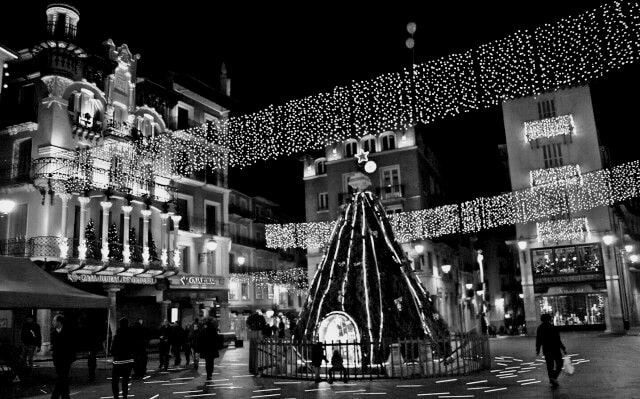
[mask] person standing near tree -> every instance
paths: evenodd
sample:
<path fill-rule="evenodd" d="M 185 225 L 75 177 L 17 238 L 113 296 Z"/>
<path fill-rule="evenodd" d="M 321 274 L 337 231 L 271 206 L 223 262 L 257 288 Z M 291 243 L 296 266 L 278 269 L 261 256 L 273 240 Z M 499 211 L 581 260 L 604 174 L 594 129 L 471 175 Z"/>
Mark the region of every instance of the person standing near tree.
<path fill-rule="evenodd" d="M 21 332 L 21 339 L 24 346 L 24 355 L 26 359 L 28 365 L 30 369 L 33 368 L 33 358 L 36 351 L 40 351 L 41 347 L 41 333 L 40 326 L 36 323 L 34 321 L 33 317 L 30 316 L 26 318 L 26 321 L 23 325 Z"/>
<path fill-rule="evenodd" d="M 320 376 L 320 370 L 323 360 L 328 363 L 329 362 L 326 356 L 324 346 L 322 342 L 316 342 L 312 348 L 312 365 L 314 370 L 315 378 L 315 382 L 318 383 L 321 381 Z"/>
<path fill-rule="evenodd" d="M 551 386 L 555 387 L 559 386 L 557 379 L 561 372 L 563 365 L 563 358 L 562 353 L 566 354 L 566 349 L 560 338 L 559 331 L 551 322 L 551 314 L 542 314 L 541 319 L 542 324 L 538 328 L 536 336 L 536 355 L 539 355 L 541 346 L 546 361 L 548 374 Z"/>
<path fill-rule="evenodd" d="M 174 366 L 180 366 L 181 362 L 181 354 L 184 336 L 184 331 L 181 326 L 180 321 L 174 323 L 171 329 L 170 339 L 171 351 L 174 357 Z"/>
<path fill-rule="evenodd" d="M 164 319 L 159 330 L 159 369 L 168 370 L 169 359 L 170 343 L 171 327 L 166 319 Z"/>
<path fill-rule="evenodd" d="M 119 394 L 120 390 L 119 385 L 121 379 L 122 381 L 122 394 L 123 399 L 127 399 L 128 393 L 128 385 L 131 372 L 134 362 L 133 353 L 134 351 L 133 346 L 134 342 L 126 317 L 119 320 L 119 327 L 113 340 L 111 348 L 111 352 L 113 355 L 112 384 L 112 391 L 114 399 L 119 399 Z"/>
<path fill-rule="evenodd" d="M 70 399 L 69 386 L 69 375 L 72 363 L 75 361 L 75 354 L 74 341 L 70 329 L 65 323 L 65 319 L 63 315 L 59 314 L 53 318 L 53 329 L 51 333 L 51 341 L 53 352 L 53 362 L 57 377 L 55 386 L 51 396 L 52 399 L 56 399 L 60 398 L 65 399 Z"/>
<path fill-rule="evenodd" d="M 131 336 L 134 344 L 133 348 L 134 352 L 133 354 L 134 358 L 133 372 L 134 378 L 143 378 L 146 373 L 147 361 L 148 361 L 147 356 L 148 334 L 147 330 L 144 326 L 144 322 L 142 318 L 140 318 L 131 326 Z"/>
<path fill-rule="evenodd" d="M 198 371 L 199 363 L 199 357 L 201 340 L 200 336 L 202 331 L 200 323 L 198 319 L 195 319 L 194 323 L 191 329 L 187 338 L 190 344 L 192 352 L 193 360 L 193 364 L 194 370 Z"/>

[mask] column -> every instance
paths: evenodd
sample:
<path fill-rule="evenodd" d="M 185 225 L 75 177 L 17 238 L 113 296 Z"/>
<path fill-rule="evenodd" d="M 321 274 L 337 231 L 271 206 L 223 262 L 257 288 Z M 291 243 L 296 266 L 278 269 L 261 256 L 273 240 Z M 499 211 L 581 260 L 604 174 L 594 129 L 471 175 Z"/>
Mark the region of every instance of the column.
<path fill-rule="evenodd" d="M 608 311 L 605 315 L 607 327 L 605 332 L 616 333 L 625 333 L 623 318 L 621 302 L 622 301 L 619 282 L 619 274 L 605 275 L 607 290 Z"/>
<path fill-rule="evenodd" d="M 67 220 L 68 202 L 72 195 L 66 193 L 62 193 L 58 195 L 61 199 L 61 219 L 59 239 L 60 256 L 67 259 L 69 250 L 68 239 L 66 235 L 67 225 Z"/>
<path fill-rule="evenodd" d="M 168 312 L 171 302 L 170 300 L 163 300 L 161 303 L 161 321 L 168 320 L 169 318 Z"/>
<path fill-rule="evenodd" d="M 102 250 L 101 248 L 102 256 L 102 261 L 107 263 L 108 259 L 109 250 L 108 245 L 108 238 L 109 218 L 110 210 L 112 206 L 112 203 L 108 201 L 101 201 L 100 204 L 103 210 L 102 233 Z"/>
<path fill-rule="evenodd" d="M 130 250 L 129 238 L 130 218 L 130 214 L 133 209 L 132 205 L 126 205 L 121 207 L 124 214 L 123 221 L 124 219 L 123 234 L 123 260 L 126 264 L 130 263 L 131 249 Z"/>
<path fill-rule="evenodd" d="M 167 242 L 166 238 L 167 234 L 167 220 L 170 214 L 166 213 L 160 213 L 161 223 L 161 235 L 160 239 L 161 247 L 161 262 L 163 267 L 167 267 L 168 253 Z"/>
<path fill-rule="evenodd" d="M 79 235 L 78 256 L 80 260 L 86 260 L 86 252 L 87 250 L 85 238 L 86 220 L 86 209 L 87 205 L 90 201 L 90 197 L 77 197 L 80 204 L 79 227 Z"/>
<path fill-rule="evenodd" d="M 179 269 L 181 266 L 180 251 L 178 247 L 178 239 L 179 223 L 182 217 L 183 216 L 177 215 L 172 215 L 171 218 L 173 222 L 173 247 L 174 267 Z"/>
<path fill-rule="evenodd" d="M 36 322 L 40 326 L 42 343 L 41 348 L 41 354 L 46 355 L 50 353 L 51 342 L 50 341 L 50 332 L 52 323 L 51 316 L 51 309 L 37 309 Z"/>
<path fill-rule="evenodd" d="M 109 303 L 109 326 L 113 334 L 115 334 L 117 327 L 117 301 L 116 296 L 117 292 L 122 289 L 122 285 L 113 284 L 105 285 L 105 289 L 108 295 Z"/>
<path fill-rule="evenodd" d="M 150 257 L 149 250 L 148 238 L 149 234 L 149 221 L 152 210 L 146 209 L 141 211 L 141 215 L 143 216 L 143 229 L 142 236 L 143 234 L 142 243 L 143 248 L 142 252 L 143 264 L 148 266 Z"/>
<path fill-rule="evenodd" d="M 40 227 L 40 236 L 45 237 L 50 235 L 49 229 L 49 225 L 53 225 L 52 220 L 50 220 L 50 215 L 52 194 L 46 193 L 46 191 L 43 195 L 43 205 L 41 210 Z"/>

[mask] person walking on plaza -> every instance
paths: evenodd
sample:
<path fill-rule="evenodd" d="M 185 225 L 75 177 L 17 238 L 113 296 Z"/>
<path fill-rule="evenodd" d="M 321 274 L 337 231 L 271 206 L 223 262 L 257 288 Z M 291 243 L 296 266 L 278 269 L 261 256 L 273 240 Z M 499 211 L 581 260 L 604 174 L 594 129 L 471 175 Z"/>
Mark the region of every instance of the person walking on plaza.
<path fill-rule="evenodd" d="M 30 369 L 33 368 L 33 358 L 36 351 L 40 351 L 41 347 L 41 330 L 39 325 L 35 323 L 33 318 L 30 316 L 26 318 L 26 321 L 23 325 L 21 332 L 21 339 L 24 346 L 24 355 L 28 365 Z"/>
<path fill-rule="evenodd" d="M 159 330 L 159 369 L 167 370 L 169 362 L 170 341 L 171 329 L 168 320 L 164 319 Z"/>
<path fill-rule="evenodd" d="M 314 370 L 315 378 L 315 382 L 318 383 L 321 381 L 320 376 L 320 368 L 323 360 L 329 362 L 327 358 L 326 358 L 324 346 L 321 342 L 316 342 L 312 348 L 312 365 Z"/>
<path fill-rule="evenodd" d="M 64 315 L 58 314 L 53 319 L 53 329 L 51 333 L 51 341 L 53 353 L 53 362 L 57 377 L 55 386 L 51 396 L 52 399 L 56 399 L 60 398 L 65 399 L 70 399 L 69 386 L 69 375 L 72 364 L 75 360 L 74 340 L 69 327 L 65 323 Z"/>
<path fill-rule="evenodd" d="M 147 363 L 148 359 L 147 356 L 148 334 L 147 330 L 144 326 L 144 322 L 142 318 L 139 318 L 131 327 L 131 335 L 133 342 L 133 360 L 134 358 L 133 372 L 134 378 L 143 378 L 146 373 Z"/>
<path fill-rule="evenodd" d="M 122 395 L 123 399 L 127 399 L 128 393 L 128 386 L 130 376 L 134 362 L 133 355 L 134 350 L 133 347 L 134 341 L 126 317 L 119 320 L 119 327 L 113 340 L 111 350 L 113 357 L 112 380 L 111 380 L 113 399 L 119 399 L 120 386 L 118 385 L 122 379 Z"/>
<path fill-rule="evenodd" d="M 551 314 L 542 314 L 541 319 L 542 324 L 538 328 L 536 336 L 536 355 L 539 355 L 541 346 L 546 361 L 548 374 L 550 383 L 553 387 L 557 387 L 559 385 L 557 379 L 563 367 L 563 358 L 562 353 L 566 354 L 566 349 L 560 338 L 559 331 L 551 322 Z"/>
<path fill-rule="evenodd" d="M 191 342 L 189 339 L 190 332 L 192 331 L 193 325 L 187 325 L 184 329 L 182 333 L 183 337 L 182 338 L 183 345 L 182 343 L 182 349 L 184 353 L 185 359 L 185 367 L 188 368 L 190 364 L 191 358 Z"/>
<path fill-rule="evenodd" d="M 181 326 L 179 322 L 172 324 L 170 338 L 171 351 L 174 357 L 174 367 L 180 366 L 181 362 L 181 354 L 183 342 L 184 335 L 184 331 Z"/>
<path fill-rule="evenodd" d="M 191 349 L 193 358 L 193 364 L 194 370 L 198 371 L 199 363 L 199 358 L 201 339 L 201 333 L 202 331 L 200 323 L 198 319 L 196 319 L 189 332 L 187 339 L 189 341 L 189 345 Z"/>
<path fill-rule="evenodd" d="M 87 362 L 89 382 L 95 381 L 95 374 L 97 366 L 97 361 L 98 353 L 103 349 L 104 341 L 104 337 L 106 333 L 106 323 L 100 323 L 96 320 L 92 320 L 91 324 L 88 326 L 89 340 L 89 352 Z"/>
<path fill-rule="evenodd" d="M 205 324 L 204 328 L 200 336 L 199 345 L 201 357 L 205 359 L 207 380 L 211 380 L 212 378 L 214 367 L 214 359 L 219 356 L 218 345 L 219 335 L 218 337 L 217 329 L 211 320 L 208 320 Z"/>

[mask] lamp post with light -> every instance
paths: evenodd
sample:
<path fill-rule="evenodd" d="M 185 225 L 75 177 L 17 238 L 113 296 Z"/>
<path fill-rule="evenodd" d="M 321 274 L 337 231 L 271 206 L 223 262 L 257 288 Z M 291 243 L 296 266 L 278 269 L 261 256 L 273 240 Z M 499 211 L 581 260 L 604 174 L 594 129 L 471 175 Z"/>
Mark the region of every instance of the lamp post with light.
<path fill-rule="evenodd" d="M 615 274 L 617 275 L 618 285 L 618 294 L 620 302 L 620 306 L 622 315 L 623 329 L 628 329 L 630 324 L 629 317 L 629 306 L 627 300 L 627 295 L 625 287 L 625 276 L 624 265 L 622 265 L 622 271 L 618 259 L 619 257 L 615 245 L 618 240 L 615 234 L 610 231 L 606 231 L 602 237 L 602 240 L 607 249 L 607 258 L 611 261 L 611 252 L 613 247 L 614 262 L 615 268 Z M 624 264 L 624 256 L 620 256 L 621 260 Z M 625 245 L 625 250 L 627 249 Z"/>
<path fill-rule="evenodd" d="M 487 310 L 486 305 L 486 286 L 484 276 L 484 257 L 482 249 L 477 249 L 477 261 L 479 265 L 480 276 L 481 284 L 481 290 L 479 293 L 482 299 L 481 310 L 481 317 L 488 329 L 488 323 L 486 319 L 486 314 Z M 481 332 L 484 333 L 484 331 Z"/>

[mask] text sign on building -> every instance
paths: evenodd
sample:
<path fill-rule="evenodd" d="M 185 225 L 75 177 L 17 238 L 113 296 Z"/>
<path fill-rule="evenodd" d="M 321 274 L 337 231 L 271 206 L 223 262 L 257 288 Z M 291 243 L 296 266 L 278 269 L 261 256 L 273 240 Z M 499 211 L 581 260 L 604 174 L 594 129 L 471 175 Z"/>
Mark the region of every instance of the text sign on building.
<path fill-rule="evenodd" d="M 170 284 L 176 288 L 183 287 L 183 288 L 208 289 L 220 287 L 224 287 L 224 279 L 218 277 L 196 276 L 184 275 L 179 277 L 169 278 Z"/>
<path fill-rule="evenodd" d="M 70 273 L 68 275 L 68 279 L 73 282 L 103 283 L 118 284 L 127 284 L 148 285 L 152 285 L 156 283 L 156 279 L 149 277 L 120 276 L 99 275 L 89 274 L 76 274 Z"/>

